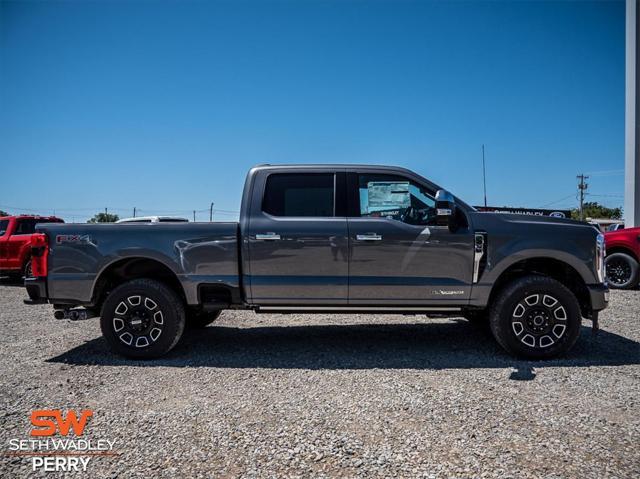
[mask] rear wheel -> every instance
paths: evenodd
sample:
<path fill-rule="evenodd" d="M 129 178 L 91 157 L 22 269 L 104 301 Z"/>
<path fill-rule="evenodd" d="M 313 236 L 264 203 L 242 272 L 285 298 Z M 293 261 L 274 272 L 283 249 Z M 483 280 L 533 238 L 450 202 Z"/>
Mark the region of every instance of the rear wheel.
<path fill-rule="evenodd" d="M 606 276 L 608 284 L 611 288 L 620 289 L 630 289 L 638 286 L 638 278 L 639 266 L 637 261 L 630 255 L 623 253 L 614 253 L 607 256 L 605 260 L 606 272 Z"/>
<path fill-rule="evenodd" d="M 175 292 L 162 283 L 148 279 L 136 279 L 116 287 L 108 296 L 103 305 L 101 315 L 101 328 L 104 336 L 113 351 L 124 356 L 143 359 L 161 356 L 171 350 L 177 343 L 183 332 L 185 324 L 184 304 Z"/>
<path fill-rule="evenodd" d="M 578 338 L 582 319 L 579 304 L 574 294 L 560 282 L 546 276 L 527 276 L 511 282 L 499 293 L 490 310 L 490 324 L 493 335 L 503 348 L 514 355 L 535 359 L 547 359 L 563 354 L 570 350 Z"/>

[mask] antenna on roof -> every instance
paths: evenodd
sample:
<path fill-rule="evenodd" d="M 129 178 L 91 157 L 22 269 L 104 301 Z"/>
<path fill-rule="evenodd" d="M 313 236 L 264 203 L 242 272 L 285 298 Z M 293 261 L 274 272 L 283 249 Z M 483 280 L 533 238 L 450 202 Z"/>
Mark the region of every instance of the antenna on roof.
<path fill-rule="evenodd" d="M 483 175 L 483 179 L 484 199 L 484 203 L 485 209 L 487 206 L 487 202 L 486 183 L 486 179 L 485 158 L 485 148 L 483 143 L 482 145 L 482 159 Z"/>

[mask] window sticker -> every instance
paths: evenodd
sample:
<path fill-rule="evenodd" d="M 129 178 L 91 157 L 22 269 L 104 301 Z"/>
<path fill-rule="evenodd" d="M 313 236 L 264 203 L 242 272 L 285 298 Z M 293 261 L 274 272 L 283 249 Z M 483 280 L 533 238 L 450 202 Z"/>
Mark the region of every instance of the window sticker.
<path fill-rule="evenodd" d="M 409 182 L 377 182 L 373 181 L 367 183 L 367 194 L 368 198 L 367 205 L 367 210 L 362 213 L 368 213 L 395 210 L 409 207 L 411 203 L 410 201 Z"/>

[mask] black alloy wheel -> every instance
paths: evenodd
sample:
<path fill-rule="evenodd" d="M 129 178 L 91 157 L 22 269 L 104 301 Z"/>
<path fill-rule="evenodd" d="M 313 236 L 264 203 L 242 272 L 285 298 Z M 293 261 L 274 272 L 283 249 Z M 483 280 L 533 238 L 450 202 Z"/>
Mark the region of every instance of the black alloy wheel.
<path fill-rule="evenodd" d="M 181 337 L 185 327 L 185 316 L 184 305 L 177 293 L 164 284 L 150 279 L 136 279 L 122 284 L 113 289 L 103 304 L 101 315 L 101 329 L 104 336 L 112 350 L 124 356 L 143 359 L 161 356 L 173 348 Z"/>
<path fill-rule="evenodd" d="M 607 256 L 605 260 L 606 278 L 610 287 L 616 289 L 630 289 L 638 286 L 638 276 L 639 268 L 638 263 L 634 258 L 627 254 L 623 253 L 614 253 Z"/>

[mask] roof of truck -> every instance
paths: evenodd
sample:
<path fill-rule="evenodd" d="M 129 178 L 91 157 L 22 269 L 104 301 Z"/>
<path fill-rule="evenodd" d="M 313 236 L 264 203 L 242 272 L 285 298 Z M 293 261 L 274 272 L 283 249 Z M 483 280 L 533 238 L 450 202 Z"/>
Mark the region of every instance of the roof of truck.
<path fill-rule="evenodd" d="M 351 164 L 259 164 L 253 167 L 256 168 L 262 169 L 275 168 L 308 169 L 369 169 L 402 170 L 412 172 L 411 170 L 400 166 L 373 164 L 363 164 L 353 163 Z"/>

